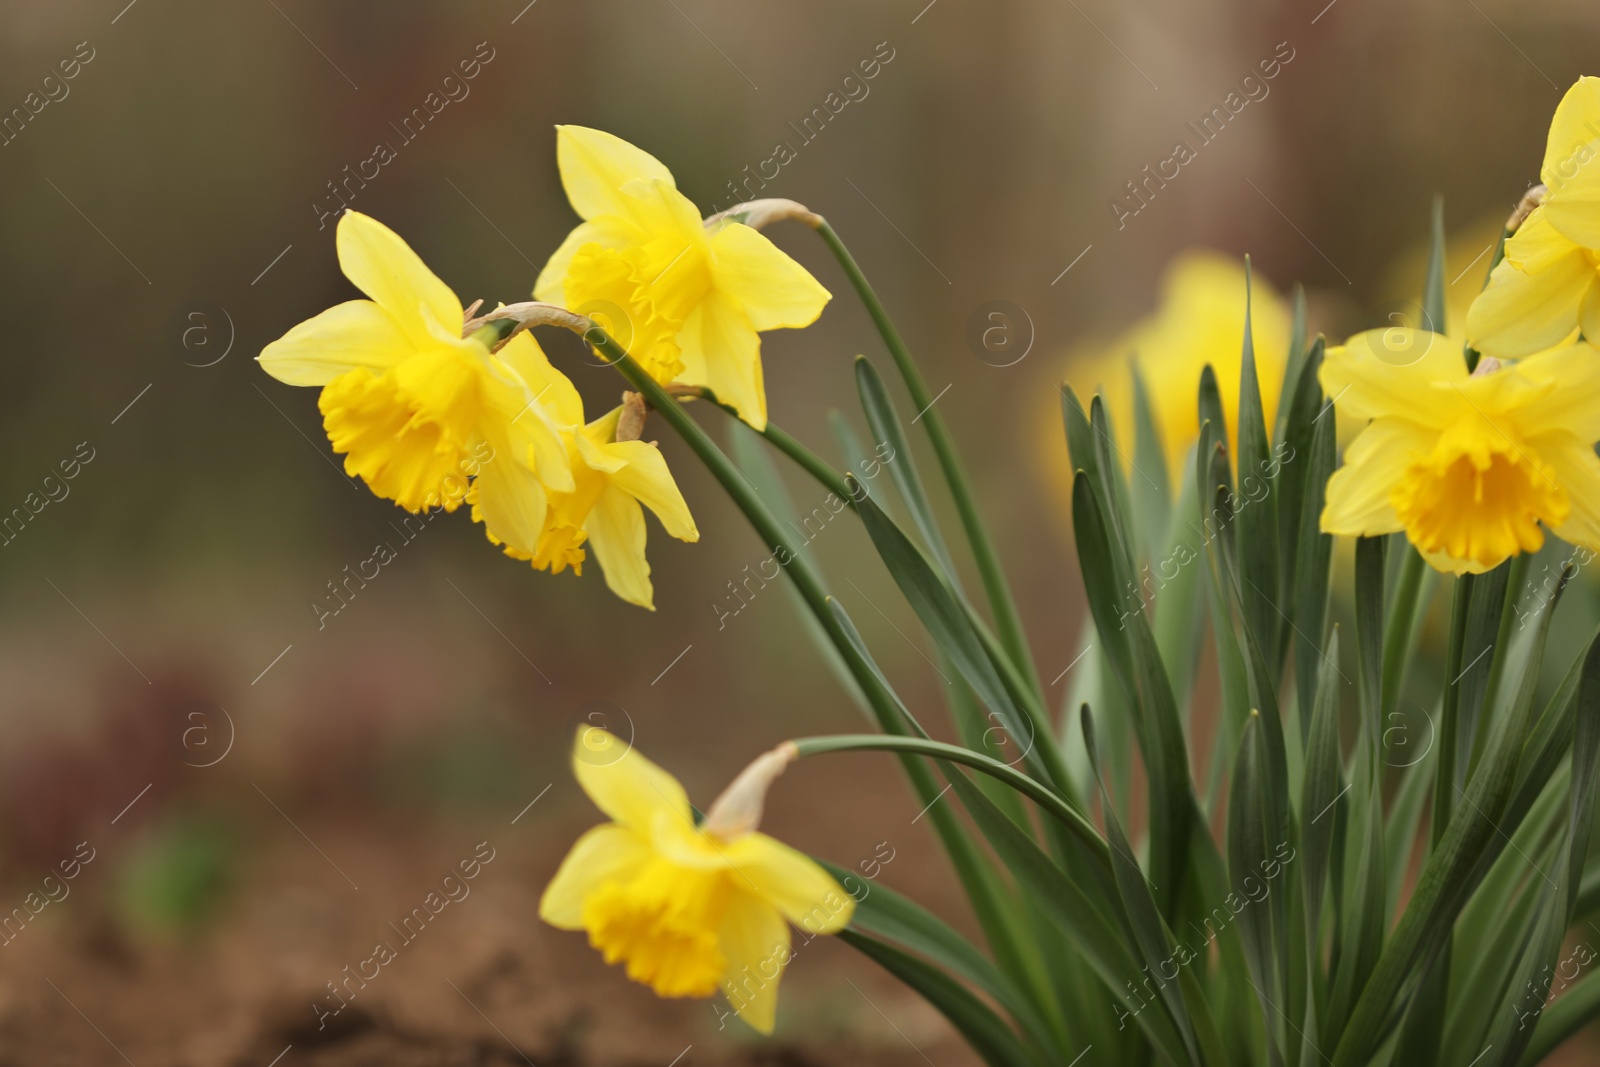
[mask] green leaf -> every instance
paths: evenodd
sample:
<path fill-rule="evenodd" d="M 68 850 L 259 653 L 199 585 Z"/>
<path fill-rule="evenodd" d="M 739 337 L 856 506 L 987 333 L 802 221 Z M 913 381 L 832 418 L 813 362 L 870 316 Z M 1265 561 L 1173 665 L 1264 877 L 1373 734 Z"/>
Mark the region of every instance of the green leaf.
<path fill-rule="evenodd" d="M 858 356 L 855 363 L 856 379 L 863 409 L 874 438 L 891 447 L 894 460 L 887 464 L 892 480 L 905 504 L 920 535 L 953 588 L 960 590 L 959 577 L 929 502 L 912 453 L 892 401 L 880 376 L 866 356 Z"/>
<path fill-rule="evenodd" d="M 959 771 L 949 772 L 951 785 L 968 807 L 979 830 L 1018 883 L 1023 893 L 1033 899 L 1075 942 L 1110 994 L 1110 1006 L 1116 1010 L 1120 1021 L 1130 1018 L 1173 1063 L 1188 1062 L 1187 1050 L 1168 1012 L 1158 1003 L 1149 1003 L 1130 992 L 1143 970 L 1130 947 L 1133 937 L 1112 887 L 1088 878 L 1082 885 L 1061 868 L 1003 814 Z"/>
<path fill-rule="evenodd" d="M 1008 1026 L 973 994 L 941 970 L 878 939 L 847 929 L 839 932 L 838 937 L 878 963 L 899 980 L 917 992 L 944 1015 L 986 1063 L 994 1067 L 1040 1067 L 1043 1061 L 1031 1055 Z"/>
<path fill-rule="evenodd" d="M 1450 685 L 1458 690 L 1457 762 L 1454 780 L 1464 784 L 1476 745 L 1480 714 L 1488 690 L 1494 659 L 1500 655 L 1499 631 L 1502 618 L 1507 614 L 1505 603 L 1510 581 L 1511 564 L 1507 563 L 1485 574 L 1473 576 L 1472 586 L 1462 650 L 1463 667 Z"/>
<path fill-rule="evenodd" d="M 1198 1065 L 1201 1060 L 1194 1029 L 1180 988 L 1169 981 L 1161 982 L 1161 964 L 1172 964 L 1176 955 L 1144 874 L 1132 856 L 1131 847 L 1122 829 L 1100 768 L 1091 708 L 1086 705 L 1080 711 L 1085 746 L 1100 788 L 1113 876 L 1138 949 L 1145 961 L 1146 972 L 1158 975 L 1158 993 L 1182 1036 L 1191 1063 Z"/>
<path fill-rule="evenodd" d="M 1213 439 L 1223 444 L 1226 450 L 1229 439 L 1229 429 L 1220 397 L 1220 391 L 1215 372 L 1211 365 L 1207 364 L 1201 371 L 1198 399 L 1198 418 L 1201 425 L 1209 422 L 1213 429 Z M 1203 491 L 1202 499 L 1207 495 Z M 1232 484 L 1230 477 L 1228 484 Z"/>
<path fill-rule="evenodd" d="M 1422 302 L 1423 321 L 1422 328 L 1443 336 L 1447 334 L 1445 280 L 1446 247 L 1442 196 L 1436 194 L 1432 207 L 1429 255 Z"/>
<path fill-rule="evenodd" d="M 1339 634 L 1335 627 L 1329 640 L 1326 658 L 1321 663 L 1317 676 L 1304 776 L 1301 811 L 1301 839 L 1305 857 L 1304 892 L 1308 942 L 1317 945 L 1336 816 L 1334 809 L 1341 801 L 1345 792 L 1340 748 L 1338 676 Z"/>
<path fill-rule="evenodd" d="M 1014 699 L 964 607 L 921 552 L 870 498 L 863 498 L 857 506 L 863 525 L 889 572 L 918 617 L 942 651 L 987 709 L 998 717 L 1003 728 L 1028 745 L 1028 762 L 1062 789 L 1070 788 L 1048 727 L 1041 730 L 1028 705 Z"/>
<path fill-rule="evenodd" d="M 1294 424 L 1291 409 L 1292 399 L 1304 377 L 1304 367 L 1309 354 L 1307 342 L 1307 314 L 1304 287 L 1297 283 L 1294 288 L 1290 339 L 1287 348 L 1285 371 L 1277 407 L 1277 416 L 1274 439 L 1278 441 L 1287 440 Z"/>
<path fill-rule="evenodd" d="M 861 482 L 862 488 L 871 495 L 874 490 L 873 477 L 866 473 L 892 465 L 892 461 L 885 463 L 878 452 L 869 454 L 854 428 L 841 412 L 836 409 L 830 409 L 827 416 L 830 429 L 844 457 L 849 470 L 867 478 Z M 889 501 L 889 494 L 880 492 L 873 497 L 891 518 L 895 518 L 895 512 Z M 879 447 L 889 447 L 886 442 L 880 442 Z M 899 453 L 890 452 L 893 458 Z"/>
<path fill-rule="evenodd" d="M 1137 733 L 1149 783 L 1149 817 L 1151 881 L 1157 886 L 1163 915 L 1173 915 L 1178 884 L 1196 837 L 1190 833 L 1191 823 L 1199 817 L 1190 780 L 1187 749 L 1169 679 L 1143 613 L 1137 610 L 1112 618 L 1115 602 L 1107 586 L 1106 561 L 1115 559 L 1100 500 L 1086 473 L 1079 472 L 1073 489 L 1073 518 L 1080 565 L 1100 638 L 1113 652 L 1111 658 L 1133 711 Z"/>
<path fill-rule="evenodd" d="M 1133 387 L 1135 441 L 1133 466 L 1138 475 L 1131 482 L 1134 525 L 1143 538 L 1144 556 L 1153 563 L 1166 545 L 1172 508 L 1172 493 L 1163 444 L 1156 423 L 1147 385 L 1138 361 L 1134 360 L 1130 365 Z"/>
<path fill-rule="evenodd" d="M 1103 397 L 1098 394 L 1091 399 L 1090 420 L 1097 452 L 1098 487 L 1111 528 L 1116 535 L 1114 545 L 1122 562 L 1125 577 L 1131 582 L 1138 572 L 1137 549 L 1141 543 L 1140 534 L 1135 525 L 1127 479 L 1124 475 L 1124 465 L 1130 466 L 1134 475 L 1149 480 L 1147 476 L 1129 461 L 1116 443 L 1115 429 Z"/>
<path fill-rule="evenodd" d="M 1250 562 L 1248 579 L 1241 591 L 1244 618 L 1257 647 L 1272 654 L 1271 675 L 1275 677 L 1283 616 L 1279 607 L 1279 548 L 1278 499 L 1274 492 L 1276 470 L 1261 400 L 1251 326 L 1250 270 L 1246 258 L 1246 309 L 1238 404 L 1238 463 L 1237 476 L 1241 505 L 1238 516 L 1238 552 Z"/>
<path fill-rule="evenodd" d="M 1266 759 L 1261 737 L 1261 715 L 1253 711 L 1245 726 L 1231 784 L 1228 817 L 1227 846 L 1230 882 L 1238 887 L 1260 882 L 1259 872 L 1269 863 L 1275 846 L 1271 839 L 1278 829 L 1271 826 L 1265 794 L 1267 787 Z M 1269 908 L 1256 906 L 1243 909 L 1238 918 L 1251 980 L 1257 995 L 1271 1063 L 1281 1062 L 1287 1042 L 1283 1009 L 1287 975 L 1282 972 Z"/>
<path fill-rule="evenodd" d="M 908 898 L 879 883 L 870 883 L 854 870 L 819 860 L 856 902 L 850 929 L 894 943 L 921 955 L 940 968 L 976 985 L 1013 1016 L 1029 1039 L 1040 1048 L 1050 1047 L 1054 1040 L 1038 1013 L 1013 983 L 982 952 L 947 923 Z"/>
<path fill-rule="evenodd" d="M 1308 735 L 1318 667 L 1324 657 L 1314 642 L 1327 631 L 1331 560 L 1333 538 L 1320 530 L 1320 516 L 1323 509 L 1327 481 L 1336 464 L 1336 421 L 1329 404 L 1313 420 L 1316 425 L 1304 460 L 1306 467 L 1294 569 L 1294 594 L 1292 614 L 1295 620 L 1294 655 L 1297 695 L 1302 736 Z M 1320 363 L 1320 337 L 1314 353 Z"/>
<path fill-rule="evenodd" d="M 1521 672 L 1516 689 L 1507 692 L 1506 710 L 1495 725 L 1495 738 L 1486 745 L 1484 760 L 1473 776 L 1440 844 L 1426 864 L 1412 896 L 1343 1030 L 1334 1058 L 1334 1067 L 1363 1067 L 1407 1006 L 1419 974 L 1441 949 L 1473 887 L 1468 877 L 1484 852 L 1503 831 L 1500 820 L 1515 783 L 1517 764 L 1530 727 L 1537 671 Z M 1529 661 L 1537 664 L 1564 581 L 1540 605 Z"/>
<path fill-rule="evenodd" d="M 1350 790 L 1350 828 L 1356 832 L 1348 843 L 1342 891 L 1347 910 L 1337 969 L 1332 974 L 1332 991 L 1325 1019 L 1335 1033 L 1345 1022 L 1380 958 L 1387 918 L 1380 744 L 1383 726 L 1379 717 L 1383 608 L 1385 539 L 1359 538 L 1356 547 L 1356 626 L 1359 675 L 1357 684 L 1361 716 Z"/>
<path fill-rule="evenodd" d="M 776 517 L 795 530 L 801 527 L 789 493 L 760 436 L 740 421 L 729 420 L 730 445 L 734 461 L 750 480 Z M 792 583 L 784 582 L 783 586 L 804 630 L 837 682 L 870 719 L 871 713 L 866 697 L 831 639 Z M 814 569 L 821 575 L 821 569 L 807 546 L 797 546 L 797 551 L 806 553 Z"/>

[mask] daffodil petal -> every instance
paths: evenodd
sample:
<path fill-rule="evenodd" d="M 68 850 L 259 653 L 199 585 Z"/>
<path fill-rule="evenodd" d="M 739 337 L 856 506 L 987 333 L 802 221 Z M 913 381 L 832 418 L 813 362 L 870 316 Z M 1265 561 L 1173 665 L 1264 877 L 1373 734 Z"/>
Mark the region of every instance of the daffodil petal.
<path fill-rule="evenodd" d="M 729 902 L 719 935 L 721 949 L 728 962 L 728 969 L 723 981 L 723 993 L 737 1016 L 760 1033 L 770 1035 L 774 1029 L 779 983 L 790 956 L 790 931 L 781 914 L 768 903 L 748 893 L 736 892 Z"/>
<path fill-rule="evenodd" d="M 1506 245 L 1506 258 L 1492 271 L 1487 286 L 1472 303 L 1467 319 L 1467 342 L 1482 353 L 1500 358 L 1518 358 L 1557 345 L 1570 337 L 1579 326 L 1580 310 L 1596 281 L 1596 271 L 1581 248 L 1552 227 L 1540 208 L 1532 213 Z"/>
<path fill-rule="evenodd" d="M 1584 338 L 1593 341 L 1600 340 L 1600 281 L 1589 286 L 1580 306 L 1579 317 L 1580 330 Z"/>
<path fill-rule="evenodd" d="M 721 228 L 711 239 L 716 286 L 740 304 L 756 331 L 809 326 L 818 318 L 832 296 L 806 269 L 752 227 L 734 223 Z"/>
<path fill-rule="evenodd" d="M 508 432 L 523 451 L 518 453 L 524 462 L 530 462 L 548 487 L 561 492 L 573 492 L 574 485 L 565 445 L 559 432 L 580 425 L 583 415 L 581 398 L 569 379 L 554 367 L 529 333 L 518 334 L 495 354 L 496 370 L 506 373 L 508 380 L 497 382 L 491 393 L 503 417 L 508 420 Z"/>
<path fill-rule="evenodd" d="M 459 335 L 464 310 L 457 296 L 430 270 L 404 240 L 386 226 L 361 213 L 348 210 L 341 216 L 335 236 L 340 266 L 348 279 L 394 317 L 395 321 L 419 346 L 427 343 L 430 337 L 422 309 Z"/>
<path fill-rule="evenodd" d="M 1555 479 L 1567 493 L 1571 509 L 1566 520 L 1552 531 L 1559 537 L 1573 544 L 1600 552 L 1600 460 L 1590 442 L 1591 438 L 1562 433 L 1538 437 L 1539 458 L 1551 468 Z"/>
<path fill-rule="evenodd" d="M 1418 452 L 1427 452 L 1433 438 L 1428 430 L 1404 419 L 1391 417 L 1376 420 L 1360 433 L 1346 453 L 1343 465 L 1329 478 L 1320 525 L 1322 532 L 1352 536 L 1371 536 L 1401 530 L 1401 523 L 1390 501 L 1390 493 Z"/>
<path fill-rule="evenodd" d="M 370 300 L 353 300 L 337 305 L 299 324 L 265 347 L 257 358 L 263 368 L 276 379 L 296 386 L 322 386 L 348 371 L 361 367 L 380 373 L 407 358 L 414 351 L 413 342 L 386 311 Z"/>
<path fill-rule="evenodd" d="M 698 208 L 676 188 L 669 177 L 633 181 L 624 185 L 621 191 L 623 202 L 630 212 L 626 217 L 644 233 L 654 237 L 673 235 L 681 239 L 681 249 L 704 248 L 709 240 Z M 676 248 L 670 255 L 675 258 L 681 253 Z"/>
<path fill-rule="evenodd" d="M 631 830 L 615 824 L 607 824 L 590 829 L 577 840 L 540 898 L 539 913 L 541 919 L 560 929 L 574 930 L 583 928 L 582 915 L 584 900 L 591 892 L 610 881 L 627 881 L 649 862 L 652 853 L 646 840 Z"/>
<path fill-rule="evenodd" d="M 630 741 L 626 742 L 598 726 L 582 726 L 578 728 L 573 757 L 574 773 L 582 789 L 604 813 L 616 822 L 648 838 L 659 821 L 687 824 L 691 822 L 691 809 L 686 793 L 674 777 L 634 749 Z"/>
<path fill-rule="evenodd" d="M 495 541 L 530 556 L 536 552 L 548 508 L 548 498 L 544 482 L 518 455 L 519 449 L 504 427 L 496 427 L 487 438 L 493 451 L 492 456 L 479 465 L 474 483 L 475 517 L 481 520 Z"/>
<path fill-rule="evenodd" d="M 1565 94 L 1552 119 L 1541 174 L 1548 191 L 1544 203 L 1544 211 L 1553 227 L 1575 242 L 1589 248 L 1600 248 L 1600 78 L 1582 76 Z"/>
<path fill-rule="evenodd" d="M 1519 421 L 1533 435 L 1553 430 L 1569 432 L 1586 441 L 1600 440 L 1600 377 L 1600 350 L 1585 341 L 1548 350 L 1518 361 L 1509 371 L 1532 386 L 1528 398 L 1520 407 Z"/>
<path fill-rule="evenodd" d="M 583 433 L 576 435 L 575 440 L 584 463 L 591 469 L 612 475 L 627 466 L 628 458 L 616 451 L 616 443 L 612 442 L 622 409 L 619 407 L 585 427 Z"/>
<path fill-rule="evenodd" d="M 583 423 L 582 398 L 569 378 L 554 366 L 529 332 L 518 333 L 494 354 L 514 370 L 532 394 L 532 400 L 552 415 L 564 429 Z"/>
<path fill-rule="evenodd" d="M 675 185 L 670 171 L 656 158 L 611 133 L 580 126 L 564 125 L 557 127 L 557 160 L 563 186 L 574 209 L 586 221 L 609 215 L 629 217 L 633 206 L 624 201 L 622 187 L 631 181 L 658 179 L 670 186 Z"/>
<path fill-rule="evenodd" d="M 1398 327 L 1364 332 L 1349 339 L 1345 345 L 1328 349 L 1318 375 L 1323 390 L 1343 415 L 1361 419 L 1400 415 L 1429 425 L 1442 426 L 1456 415 L 1460 402 L 1429 388 L 1434 382 L 1465 381 L 1469 375 L 1459 345 L 1436 333 Z"/>
<path fill-rule="evenodd" d="M 647 531 L 640 504 L 622 490 L 609 486 L 601 492 L 585 522 L 589 545 L 601 567 L 608 586 L 612 592 L 625 601 L 653 610 L 653 586 L 649 579 L 650 569 L 645 553 Z"/>
<path fill-rule="evenodd" d="M 612 442 L 607 448 L 608 454 L 625 460 L 625 465 L 611 475 L 611 484 L 641 502 L 655 514 L 669 535 L 684 541 L 693 542 L 700 538 L 697 526 L 660 450 L 655 446 L 643 441 Z"/>
<path fill-rule="evenodd" d="M 727 295 L 714 290 L 689 316 L 679 337 L 684 368 L 680 381 L 712 388 L 719 400 L 734 407 L 743 420 L 758 431 L 766 427 L 767 410 L 760 356 L 760 336 L 738 303 Z"/>
<path fill-rule="evenodd" d="M 1493 567 L 1471 559 L 1459 559 L 1442 552 L 1419 552 L 1429 566 L 1438 571 L 1459 576 L 1466 574 L 1481 574 L 1493 569 Z"/>
<path fill-rule="evenodd" d="M 752 832 L 730 841 L 724 851 L 745 887 L 775 907 L 792 923 L 813 934 L 832 934 L 848 925 L 852 916 L 855 902 L 823 868 L 809 857 L 765 834 Z"/>

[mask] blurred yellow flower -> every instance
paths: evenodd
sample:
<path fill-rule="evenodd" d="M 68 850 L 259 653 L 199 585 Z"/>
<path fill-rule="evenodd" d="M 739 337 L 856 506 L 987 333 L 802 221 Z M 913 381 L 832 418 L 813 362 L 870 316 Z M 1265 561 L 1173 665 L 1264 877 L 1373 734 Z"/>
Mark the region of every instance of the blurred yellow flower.
<path fill-rule="evenodd" d="M 394 232 L 366 215 L 347 210 L 339 221 L 335 241 L 342 271 L 370 299 L 348 301 L 303 322 L 266 347 L 257 359 L 268 373 L 287 384 L 322 387 L 319 405 L 333 449 L 345 454 L 345 472 L 363 479 L 373 492 L 413 512 L 428 508 L 452 511 L 472 495 L 492 535 L 509 544 L 525 543 L 531 551 L 546 505 L 546 489 L 572 491 L 574 484 L 557 422 L 514 367 L 543 364 L 546 375 L 556 375 L 529 334 L 517 335 L 495 355 L 481 340 L 462 338 L 464 310 L 459 299 Z"/>
<path fill-rule="evenodd" d="M 1486 572 L 1514 554 L 1539 550 L 1544 538 L 1541 524 L 1565 540 L 1591 549 L 1600 548 L 1600 462 L 1591 446 L 1600 438 L 1600 351 L 1581 341 L 1537 354 L 1512 365 L 1486 357 L 1470 376 L 1458 345 L 1435 333 L 1401 328 L 1361 333 L 1327 352 L 1319 377 L 1324 391 L 1348 415 L 1370 422 L 1345 453 L 1343 466 L 1329 479 L 1320 528 L 1333 535 L 1368 536 L 1403 531 L 1434 568 L 1457 574 Z"/>
<path fill-rule="evenodd" d="M 1586 338 L 1600 338 L 1600 78 L 1583 77 L 1568 90 L 1554 114 L 1540 175 L 1546 189 L 1542 204 L 1533 210 L 1506 242 L 1504 258 L 1491 274 L 1489 284 L 1473 304 L 1467 318 L 1468 341 L 1483 354 L 1505 359 L 1525 356 L 1571 339 L 1580 328 Z"/>
<path fill-rule="evenodd" d="M 1156 427 L 1161 436 L 1171 486 L 1181 485 L 1184 461 L 1199 433 L 1197 393 L 1203 368 L 1210 363 L 1216 375 L 1233 448 L 1236 444 L 1239 379 L 1241 375 L 1246 295 L 1245 271 L 1241 261 L 1217 252 L 1196 249 L 1179 253 L 1164 271 L 1159 308 L 1109 342 L 1088 346 L 1072 357 L 1067 377 L 1084 401 L 1097 389 L 1103 389 L 1125 462 L 1132 463 L 1134 432 L 1132 369 L 1136 362 L 1149 394 Z M 1263 405 L 1270 432 L 1284 374 L 1293 313 L 1286 302 L 1257 271 L 1252 279 L 1252 331 Z M 1060 418 L 1055 412 L 1051 439 L 1060 440 Z"/>
<path fill-rule="evenodd" d="M 779 979 L 793 954 L 787 920 L 813 934 L 832 934 L 848 925 L 855 903 L 831 876 L 808 857 L 755 830 L 765 788 L 793 757 L 791 745 L 758 759 L 709 809 L 704 823 L 697 827 L 686 793 L 677 780 L 612 735 L 597 728 L 580 728 L 572 760 L 580 786 L 612 822 L 587 831 L 575 844 L 540 899 L 540 917 L 557 928 L 588 931 L 590 943 L 611 963 L 626 962 L 628 976 L 664 997 L 710 997 L 720 988 L 741 1018 L 758 1031 L 770 1034 L 774 1025 Z"/>
<path fill-rule="evenodd" d="M 558 126 L 558 165 L 569 201 L 582 219 L 542 269 L 534 291 L 537 300 L 563 305 L 600 323 L 661 383 L 679 382 L 709 388 L 756 430 L 766 427 L 766 402 L 760 358 L 759 331 L 806 326 L 814 322 L 831 296 L 806 270 L 752 227 L 724 220 L 707 229 L 696 206 L 677 190 L 672 175 L 657 159 L 613 135 L 581 126 Z"/>

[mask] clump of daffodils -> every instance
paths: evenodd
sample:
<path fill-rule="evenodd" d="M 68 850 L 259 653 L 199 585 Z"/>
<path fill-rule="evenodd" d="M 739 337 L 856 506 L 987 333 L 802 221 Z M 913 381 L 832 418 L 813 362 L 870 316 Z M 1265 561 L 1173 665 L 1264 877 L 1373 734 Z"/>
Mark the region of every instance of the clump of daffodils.
<path fill-rule="evenodd" d="M 369 299 L 345 302 L 295 327 L 260 354 L 263 369 L 285 383 L 321 387 L 320 407 L 331 445 L 345 456 L 345 471 L 406 510 L 455 510 L 464 503 L 506 553 L 552 573 L 581 570 L 592 551 L 612 591 L 628 602 L 653 608 L 643 510 L 653 512 L 671 537 L 695 542 L 699 532 L 661 453 L 638 435 L 643 418 L 623 419 L 623 407 L 588 422 L 571 381 L 552 365 L 530 333 L 519 329 L 506 340 L 493 314 L 477 319 L 399 236 L 370 217 L 347 210 L 337 226 L 337 248 L 342 271 Z M 724 216 L 703 222 L 660 161 L 608 133 L 570 126 L 558 131 L 558 158 L 569 199 L 584 220 L 550 258 L 535 287 L 539 297 L 588 315 L 622 342 L 658 383 L 703 388 L 759 430 L 767 420 L 758 331 L 809 325 L 830 297 L 811 275 L 752 227 Z"/>
<path fill-rule="evenodd" d="M 572 772 L 608 821 L 579 837 L 538 902 L 544 922 L 586 935 L 603 957 L 664 998 L 724 997 L 745 1023 L 770 1034 L 793 931 L 836 935 L 930 1001 L 991 1067 L 1102 1061 L 1222 1066 L 1536 1063 L 1600 1014 L 1595 975 L 1552 1004 L 1548 976 L 1591 898 L 1590 825 L 1600 781 L 1600 633 L 1546 704 L 1536 706 L 1547 634 L 1571 568 L 1541 587 L 1511 579 L 1552 538 L 1600 549 L 1600 78 L 1583 78 L 1563 99 L 1551 127 L 1542 178 L 1509 223 L 1503 256 L 1466 314 L 1465 341 L 1449 332 L 1441 208 L 1430 254 L 1424 324 L 1364 332 L 1333 348 L 1304 343 L 1298 314 L 1244 268 L 1205 254 L 1183 256 L 1168 274 L 1160 309 L 1080 371 L 1110 391 L 1090 404 L 1064 403 L 1074 533 L 1087 615 L 1074 697 L 1058 719 L 953 437 L 885 308 L 827 220 L 790 201 L 756 201 L 703 220 L 658 159 L 605 132 L 561 126 L 556 149 L 566 196 L 582 220 L 539 272 L 532 303 L 469 308 L 387 227 L 347 211 L 336 230 L 340 266 L 364 295 L 297 325 L 260 355 L 264 369 L 289 384 L 319 387 L 325 430 L 349 473 L 408 511 L 468 509 L 504 553 L 556 574 L 597 562 L 618 597 L 651 607 L 645 512 L 685 542 L 699 532 L 662 452 L 644 431 L 657 416 L 685 440 L 781 561 L 833 665 L 880 732 L 789 740 L 753 761 L 700 816 L 677 780 L 606 730 L 579 730 Z M 911 449 L 898 449 L 893 484 L 871 494 L 768 420 L 759 335 L 814 322 L 830 294 L 758 230 L 783 218 L 805 222 L 828 244 L 879 331 L 928 436 L 983 590 L 969 595 Z M 852 750 L 893 751 L 972 908 L 973 938 L 884 886 L 849 894 L 828 867 L 759 831 L 766 792 L 794 759 Z M 932 711 L 905 702 L 780 512 L 720 450 L 680 401 L 737 416 L 853 512 L 962 693 L 930 736 Z M 595 417 L 529 331 L 549 324 L 572 329 L 629 381 L 621 404 Z M 1450 638 L 1438 670 L 1408 673 L 1436 587 L 1427 566 L 1453 575 Z M 1355 538 L 1355 656 L 1341 655 L 1331 584 L 1334 537 Z M 1437 713 L 1438 743 L 1397 763 L 1386 758 L 1400 705 L 1414 698 Z M 861 356 L 856 379 L 872 434 L 896 442 L 909 432 L 877 371 Z M 1163 589 L 1155 604 L 1127 599 L 1154 563 Z M 995 736 L 1026 743 L 1008 763 L 995 758 Z M 1129 458 L 1165 465 L 1160 485 Z M 1508 644 L 1512 616 L 1534 633 Z"/>

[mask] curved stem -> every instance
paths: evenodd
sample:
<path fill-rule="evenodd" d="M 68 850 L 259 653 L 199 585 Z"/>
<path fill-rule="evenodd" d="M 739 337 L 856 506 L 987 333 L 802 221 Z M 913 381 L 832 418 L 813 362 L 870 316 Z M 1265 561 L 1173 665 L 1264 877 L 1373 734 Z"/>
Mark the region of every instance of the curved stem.
<path fill-rule="evenodd" d="M 833 228 L 821 218 L 813 225 L 841 265 L 873 321 L 894 360 L 927 431 L 959 515 L 995 618 L 999 637 L 1012 660 L 1041 701 L 1043 695 L 1021 620 L 1002 568 L 965 475 L 951 435 L 933 403 L 939 398 L 932 396 L 913 359 L 868 280 Z"/>
<path fill-rule="evenodd" d="M 965 747 L 917 737 L 868 735 L 826 735 L 793 740 L 801 758 L 843 751 L 886 751 L 914 754 L 968 766 L 992 777 L 1032 800 L 1055 818 L 1084 843 L 1096 856 L 1109 863 L 1109 848 L 1104 838 L 1089 820 L 1054 791 L 1036 779 L 1017 770 L 1012 766 Z"/>
<path fill-rule="evenodd" d="M 899 711 L 897 698 L 877 675 L 874 666 L 859 654 L 828 604 L 829 599 L 806 559 L 795 552 L 783 527 L 742 474 L 683 407 L 600 328 L 592 325 L 583 330 L 584 340 L 614 366 L 673 427 L 713 474 L 770 547 L 789 561 L 783 567 L 818 622 L 833 643 L 867 701 L 881 729 L 888 735 L 903 737 L 911 730 Z M 952 810 L 934 803 L 941 793 L 931 769 L 907 752 L 900 759 L 919 801 L 929 808 L 929 816 L 998 958 L 1004 959 L 1019 978 L 1033 982 L 1025 962 L 1031 947 L 1017 935 L 1004 889 Z"/>
<path fill-rule="evenodd" d="M 800 441 L 769 420 L 760 434 L 780 451 L 789 457 L 826 488 L 854 507 L 855 501 L 844 476 Z M 698 387 L 691 393 L 684 394 L 706 400 L 736 420 L 742 419 L 737 410 L 722 401 L 709 389 Z"/>
<path fill-rule="evenodd" d="M 1034 689 L 984 620 L 963 597 L 957 597 L 959 602 L 990 658 L 994 663 L 1004 686 L 1031 721 L 1037 744 L 1045 765 L 1044 769 L 1056 786 L 1076 805 L 1075 791 L 1041 696 Z M 847 479 L 795 438 L 769 420 L 761 435 L 813 476 L 818 482 L 838 496 L 854 511 L 859 500 Z M 708 390 L 697 388 L 691 395 L 707 400 L 734 418 L 740 418 L 736 410 L 720 401 Z"/>

